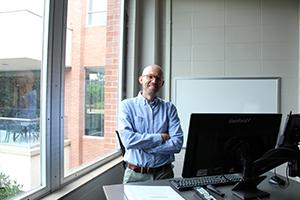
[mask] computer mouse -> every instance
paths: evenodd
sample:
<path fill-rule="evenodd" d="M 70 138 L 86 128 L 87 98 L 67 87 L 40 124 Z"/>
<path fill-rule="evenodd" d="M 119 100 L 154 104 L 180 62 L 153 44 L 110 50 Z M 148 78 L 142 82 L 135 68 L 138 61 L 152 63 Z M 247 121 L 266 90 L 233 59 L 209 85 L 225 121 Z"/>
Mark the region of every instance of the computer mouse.
<path fill-rule="evenodd" d="M 284 180 L 277 176 L 273 176 L 269 179 L 269 183 L 274 185 L 283 186 L 287 183 L 284 181 Z"/>

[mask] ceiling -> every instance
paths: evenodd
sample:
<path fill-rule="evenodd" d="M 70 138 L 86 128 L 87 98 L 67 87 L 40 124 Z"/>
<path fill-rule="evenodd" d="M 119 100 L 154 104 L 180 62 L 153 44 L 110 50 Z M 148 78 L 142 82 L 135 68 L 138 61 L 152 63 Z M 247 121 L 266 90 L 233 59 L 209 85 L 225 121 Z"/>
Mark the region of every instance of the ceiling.
<path fill-rule="evenodd" d="M 29 58 L 7 58 L 3 59 L 0 59 L 0 71 L 22 71 L 33 70 L 37 70 L 41 69 L 41 62 L 42 61 Z"/>

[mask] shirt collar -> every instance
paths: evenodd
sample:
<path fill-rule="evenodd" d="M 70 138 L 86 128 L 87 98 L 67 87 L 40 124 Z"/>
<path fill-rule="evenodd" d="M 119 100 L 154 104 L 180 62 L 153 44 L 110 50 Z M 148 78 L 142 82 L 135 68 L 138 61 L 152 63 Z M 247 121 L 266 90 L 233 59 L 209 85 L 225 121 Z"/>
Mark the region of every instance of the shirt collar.
<path fill-rule="evenodd" d="M 142 101 L 143 101 L 144 105 L 149 104 L 151 107 L 157 105 L 159 101 L 159 98 L 157 96 L 155 97 L 154 98 L 152 101 L 148 101 L 142 94 L 142 91 L 139 92 L 137 97 Z"/>

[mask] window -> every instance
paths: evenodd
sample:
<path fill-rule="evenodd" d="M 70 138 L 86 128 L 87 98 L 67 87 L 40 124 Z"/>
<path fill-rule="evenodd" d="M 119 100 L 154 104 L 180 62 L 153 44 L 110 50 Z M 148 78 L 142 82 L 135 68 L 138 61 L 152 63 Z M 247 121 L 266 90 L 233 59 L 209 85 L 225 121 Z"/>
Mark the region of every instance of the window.
<path fill-rule="evenodd" d="M 100 165 L 102 160 L 114 154 L 117 150 L 117 140 L 115 136 L 119 84 L 118 79 L 119 54 L 121 46 L 119 42 L 121 22 L 116 16 L 120 16 L 121 6 L 120 1 L 111 1 L 108 6 L 107 1 L 91 2 L 93 11 L 105 12 L 105 21 L 104 25 L 95 24 L 87 28 L 85 17 L 87 13 L 85 0 L 72 1 L 50 0 L 5 0 L 0 2 L 0 85 L 0 160 L 6 162 L 0 162 L 0 187 L 8 183 L 9 187 L 15 187 L 14 192 L 10 193 L 8 188 L 0 189 L 0 197 L 28 199 L 37 199 L 88 172 Z M 114 17 L 114 21 L 106 19 L 106 15 Z M 63 22 L 67 17 L 67 23 Z"/>
<path fill-rule="evenodd" d="M 118 93 L 119 84 L 118 79 L 118 65 L 119 56 L 120 19 L 113 18 L 109 16 L 120 16 L 120 2 L 114 0 L 110 2 L 108 8 L 106 1 L 95 1 L 90 1 L 90 10 L 99 11 L 104 7 L 108 12 L 108 20 L 105 26 L 98 24 L 88 28 L 82 19 L 86 10 L 73 1 L 68 1 L 68 14 L 66 31 L 71 31 L 66 40 L 72 43 L 71 45 L 65 44 L 70 48 L 71 53 L 66 52 L 66 55 L 70 55 L 70 58 L 66 58 L 70 64 L 64 69 L 64 129 L 64 175 L 67 181 L 71 177 L 76 176 L 83 167 L 90 166 L 100 160 L 117 151 L 118 145 L 115 134 L 117 126 L 117 106 L 119 94 Z"/>
<path fill-rule="evenodd" d="M 41 103 L 41 90 L 46 88 L 41 80 L 46 78 L 42 72 L 46 70 L 43 65 L 44 25 L 45 17 L 44 12 L 46 3 L 43 1 L 34 1 L 25 0 L 21 2 L 13 0 L 0 1 L 0 24 L 1 28 L 0 41 L 0 126 L 0 199 L 13 198 L 25 194 L 29 194 L 34 190 L 38 190 L 45 186 L 43 178 L 45 175 L 45 156 L 44 152 L 45 146 L 44 140 L 45 136 L 44 126 L 40 125 L 45 119 L 45 112 L 41 112 L 45 105 Z"/>
<path fill-rule="evenodd" d="M 101 69 L 91 69 L 87 68 L 86 70 L 85 87 L 85 135 L 92 136 L 103 136 L 104 130 L 104 70 L 100 68 Z"/>
<path fill-rule="evenodd" d="M 107 0 L 89 0 L 88 13 L 88 25 L 106 25 L 107 17 Z"/>

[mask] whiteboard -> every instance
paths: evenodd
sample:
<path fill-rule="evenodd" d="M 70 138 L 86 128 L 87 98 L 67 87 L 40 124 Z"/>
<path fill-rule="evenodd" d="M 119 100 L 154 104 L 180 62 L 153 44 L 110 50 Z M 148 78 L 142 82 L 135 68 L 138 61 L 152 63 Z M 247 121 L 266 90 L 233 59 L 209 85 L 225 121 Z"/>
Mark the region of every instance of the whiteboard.
<path fill-rule="evenodd" d="M 280 112 L 280 77 L 275 77 L 273 78 L 175 78 L 174 91 L 173 90 L 174 104 L 176 105 L 184 134 L 185 138 L 184 146 L 186 146 L 187 137 L 190 115 L 192 113 L 276 113 Z"/>

